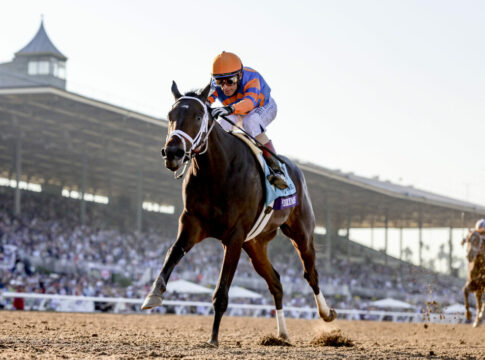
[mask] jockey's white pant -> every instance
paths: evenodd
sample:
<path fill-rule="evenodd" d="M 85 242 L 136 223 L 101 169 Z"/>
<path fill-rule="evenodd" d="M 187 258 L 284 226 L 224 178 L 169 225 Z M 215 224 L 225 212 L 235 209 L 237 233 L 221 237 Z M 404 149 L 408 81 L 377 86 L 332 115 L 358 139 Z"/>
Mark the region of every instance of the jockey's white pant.
<path fill-rule="evenodd" d="M 265 132 L 266 128 L 275 118 L 277 114 L 277 106 L 275 101 L 271 97 L 267 104 L 262 107 L 257 107 L 252 110 L 246 115 L 234 115 L 236 114 L 226 116 L 240 127 L 242 121 L 242 128 L 252 136 L 255 137 L 261 133 Z M 221 118 L 219 118 L 218 121 L 224 130 L 229 131 L 233 129 L 233 125 Z"/>

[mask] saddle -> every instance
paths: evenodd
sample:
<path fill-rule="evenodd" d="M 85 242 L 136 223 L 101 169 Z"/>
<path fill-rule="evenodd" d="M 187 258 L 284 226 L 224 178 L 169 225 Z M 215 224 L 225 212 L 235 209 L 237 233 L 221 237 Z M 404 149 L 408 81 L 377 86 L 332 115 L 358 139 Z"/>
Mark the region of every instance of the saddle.
<path fill-rule="evenodd" d="M 248 234 L 246 241 L 248 241 L 260 234 L 268 222 L 274 210 L 281 210 L 297 206 L 298 204 L 298 200 L 296 192 L 296 188 L 286 168 L 286 164 L 282 164 L 286 182 L 288 184 L 288 188 L 284 189 L 279 189 L 273 185 L 270 184 L 267 178 L 270 173 L 270 171 L 268 166 L 262 155 L 262 151 L 252 139 L 242 132 L 238 131 L 232 131 L 231 134 L 244 142 L 249 148 L 257 159 L 257 163 L 260 165 L 259 169 L 263 175 L 265 186 L 265 207 L 251 230 Z"/>

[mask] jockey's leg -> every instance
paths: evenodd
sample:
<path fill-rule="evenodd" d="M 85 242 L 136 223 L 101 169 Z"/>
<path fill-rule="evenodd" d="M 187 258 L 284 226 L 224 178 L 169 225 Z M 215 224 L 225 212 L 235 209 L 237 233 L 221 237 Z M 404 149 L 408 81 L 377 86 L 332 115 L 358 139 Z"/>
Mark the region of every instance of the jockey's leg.
<path fill-rule="evenodd" d="M 162 296 L 166 289 L 166 285 L 170 275 L 176 265 L 180 260 L 195 244 L 199 242 L 205 237 L 201 229 L 199 221 L 192 216 L 183 213 L 179 221 L 179 233 L 177 239 L 167 252 L 163 266 L 159 274 L 153 283 L 152 287 L 141 308 L 143 310 L 151 309 L 151 308 L 162 305 Z"/>
<path fill-rule="evenodd" d="M 269 167 L 273 170 L 268 177 L 269 182 L 274 185 L 280 189 L 286 189 L 288 186 L 285 179 L 285 175 L 281 164 L 267 149 L 271 150 L 276 155 L 276 151 L 273 145 L 271 140 L 268 139 L 265 133 L 259 134 L 264 136 L 265 139 L 260 140 L 259 136 L 255 137 L 266 147 L 262 147 L 263 155 Z M 266 143 L 262 141 L 267 140 Z"/>
<path fill-rule="evenodd" d="M 243 117 L 243 124 L 244 130 L 257 139 L 260 143 L 264 145 L 276 154 L 276 152 L 271 142 L 265 133 L 267 126 L 275 119 L 277 112 L 277 106 L 274 100 L 270 98 L 267 104 L 262 107 L 258 107 L 249 112 L 248 114 Z M 271 173 L 268 177 L 269 182 L 282 190 L 288 187 L 284 178 L 284 174 L 280 162 L 266 150 L 262 148 L 264 157 L 271 170 Z"/>
<path fill-rule="evenodd" d="M 228 132 L 232 130 L 233 129 L 233 125 L 221 117 L 219 117 L 217 121 L 226 132 Z M 237 124 L 239 120 L 239 116 L 237 115 L 228 115 L 227 118 L 236 124 Z"/>

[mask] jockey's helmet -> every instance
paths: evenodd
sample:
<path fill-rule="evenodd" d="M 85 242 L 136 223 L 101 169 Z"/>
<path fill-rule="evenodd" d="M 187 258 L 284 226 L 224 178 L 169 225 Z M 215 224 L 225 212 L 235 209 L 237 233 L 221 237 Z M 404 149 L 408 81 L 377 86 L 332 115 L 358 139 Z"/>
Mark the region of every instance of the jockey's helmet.
<path fill-rule="evenodd" d="M 236 54 L 229 52 L 223 51 L 222 53 L 216 56 L 213 62 L 212 71 L 212 75 L 215 79 L 220 78 L 229 77 L 233 76 L 237 74 L 241 71 L 243 67 L 242 63 L 240 59 Z"/>
<path fill-rule="evenodd" d="M 485 228 L 485 219 L 482 219 L 478 220 L 475 226 L 476 230 L 480 229 L 481 228 Z"/>

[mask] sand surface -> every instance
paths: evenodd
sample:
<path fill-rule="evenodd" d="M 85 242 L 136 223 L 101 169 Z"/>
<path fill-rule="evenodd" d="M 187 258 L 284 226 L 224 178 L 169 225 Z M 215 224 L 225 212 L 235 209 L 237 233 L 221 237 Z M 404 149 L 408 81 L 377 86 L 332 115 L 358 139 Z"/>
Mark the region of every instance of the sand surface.
<path fill-rule="evenodd" d="M 413 359 L 485 359 L 485 324 L 476 329 L 469 325 L 406 324 L 382 322 L 336 321 L 330 324 L 317 320 L 302 320 L 286 319 L 292 346 L 259 346 L 261 339 L 276 332 L 276 320 L 270 318 L 266 319 L 235 317 L 223 317 L 218 348 L 206 347 L 212 324 L 212 317 L 163 315 L 156 314 L 140 315 L 50 313 L 0 311 L 0 359 L 148 359 L 153 358 L 178 359 Z M 341 334 L 354 342 L 354 347 L 335 347 L 311 345 L 311 340 L 323 333 L 340 329 Z"/>

